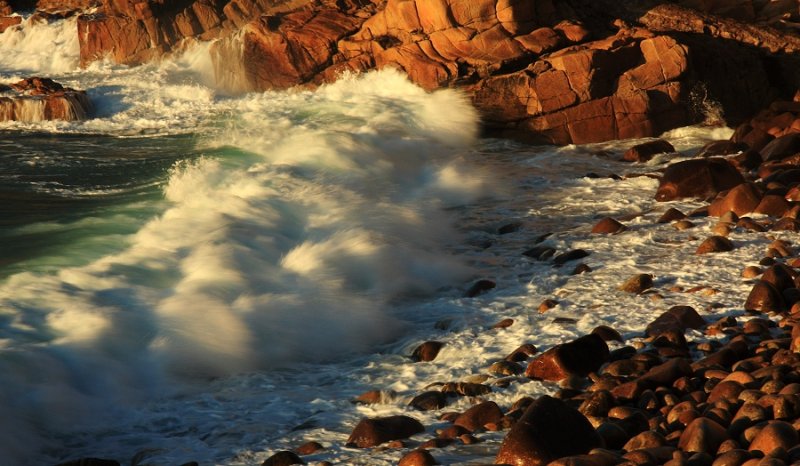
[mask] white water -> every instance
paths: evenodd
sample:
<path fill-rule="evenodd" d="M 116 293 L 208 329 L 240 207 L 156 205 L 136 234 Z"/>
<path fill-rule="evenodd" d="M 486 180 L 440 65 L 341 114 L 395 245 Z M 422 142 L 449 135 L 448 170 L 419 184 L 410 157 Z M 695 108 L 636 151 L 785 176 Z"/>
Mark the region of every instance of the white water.
<path fill-rule="evenodd" d="M 129 239 L 129 248 L 83 267 L 65 269 L 48 277 L 24 273 L 10 277 L 0 288 L 1 334 L 9 350 L 0 355 L 4 381 L 0 396 L 7 411 L 0 422 L 0 450 L 21 458 L 37 447 L 29 441 L 47 431 L 58 437 L 74 429 L 130 416 L 126 408 L 157 393 L 169 394 L 187 381 L 287 366 L 301 362 L 324 362 L 367 351 L 401 334 L 404 325 L 387 308 L 387 301 L 429 295 L 440 288 L 463 283 L 470 270 L 442 249 L 445 242 L 454 240 L 449 217 L 441 214 L 441 208 L 470 201 L 485 193 L 480 173 L 464 174 L 451 159 L 454 149 L 472 144 L 476 130 L 476 115 L 460 95 L 446 91 L 428 95 L 394 71 L 349 78 L 315 92 L 271 93 L 224 99 L 200 82 L 184 82 L 188 76 L 202 76 L 204 64 L 194 56 L 132 70 L 101 64 L 85 72 L 73 71 L 74 62 L 63 57 L 46 68 L 31 39 L 41 28 L 59 44 L 72 26 L 25 27 L 4 38 L 12 50 L 35 57 L 25 62 L 9 52 L 3 65 L 49 71 L 76 81 L 97 100 L 98 118 L 82 123 L 8 123 L 11 128 L 34 128 L 73 132 L 99 131 L 123 134 L 146 131 L 196 133 L 205 148 L 234 147 L 240 155 L 225 159 L 205 158 L 175 165 L 164 191 L 169 207 Z"/>
<path fill-rule="evenodd" d="M 457 380 L 477 375 L 525 341 L 545 348 L 609 323 L 631 337 L 670 305 L 721 303 L 715 314 L 736 313 L 741 306 L 739 266 L 767 244 L 739 232 L 732 238 L 742 246 L 735 253 L 710 259 L 690 254 L 711 227 L 707 220 L 698 220 L 699 228 L 682 233 L 652 222 L 667 206 L 652 202 L 656 181 L 643 177 L 620 180 L 579 178 L 582 173 L 646 172 L 660 166 L 668 156 L 634 167 L 613 161 L 631 142 L 537 150 L 503 141 L 475 141 L 476 115 L 459 94 L 447 90 L 427 95 L 393 71 L 351 77 L 318 90 L 226 97 L 210 87 L 207 50 L 201 46 L 175 60 L 136 68 L 99 64 L 77 71 L 77 51 L 69 46 L 74 22 L 14 29 L 0 36 L 2 78 L 24 78 L 29 71 L 50 74 L 65 84 L 87 89 L 98 109 L 97 118 L 79 123 L 5 123 L 3 128 L 120 135 L 195 133 L 199 147 L 214 155 L 175 164 L 164 186 L 165 210 L 126 239 L 120 251 L 81 267 L 67 267 L 54 274 L 19 273 L 0 283 L 0 372 L 0 450 L 7 462 L 46 464 L 73 457 L 98 456 L 145 464 L 177 464 L 194 459 L 204 464 L 259 464 L 273 451 L 317 439 L 329 449 L 317 458 L 356 464 L 392 464 L 399 451 L 365 453 L 341 447 L 359 417 L 406 412 L 407 401 L 431 382 Z M 520 256 L 537 235 L 555 230 L 547 242 L 560 250 L 587 248 L 594 273 L 578 276 Z M 667 293 L 660 303 L 614 291 L 628 274 L 654 272 L 659 287 L 705 284 L 724 291 L 716 295 Z M 486 433 L 485 444 L 434 451 L 442 464 L 477 459 L 490 461 L 501 434 Z M 590 238 L 587 225 L 597 216 L 639 213 L 627 234 Z M 684 129 L 667 136 L 686 152 L 710 138 L 729 137 L 728 130 Z M 551 392 L 554 386 L 516 383 L 489 396 L 506 408 L 521 395 Z M 434 363 L 412 364 L 405 356 L 424 339 L 444 340 L 446 347 Z M 399 397 L 372 408 L 350 405 L 350 397 L 372 388 L 396 390 Z M 474 300 L 460 297 L 475 277 L 495 278 L 499 288 Z M 556 296 L 562 303 L 547 315 L 535 312 L 539 302 Z M 496 228 L 513 220 L 524 224 L 520 232 L 499 236 Z M 507 316 L 516 320 L 508 330 L 486 331 L 490 325 Z M 439 426 L 438 413 L 411 413 L 429 425 Z M 574 317 L 576 324 L 552 324 L 554 316 Z M 42 52 L 62 43 L 52 61 Z M 469 401 L 461 400 L 446 410 L 465 409 Z M 433 329 L 436 322 L 449 324 L 446 331 Z"/>

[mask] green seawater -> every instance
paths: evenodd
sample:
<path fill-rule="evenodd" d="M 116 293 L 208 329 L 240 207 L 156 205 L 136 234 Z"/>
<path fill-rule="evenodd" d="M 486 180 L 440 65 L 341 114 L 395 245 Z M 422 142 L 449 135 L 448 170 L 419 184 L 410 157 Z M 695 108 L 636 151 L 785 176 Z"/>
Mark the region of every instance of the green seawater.
<path fill-rule="evenodd" d="M 170 170 L 178 161 L 199 157 L 194 136 L 187 135 L 133 138 L 97 135 L 34 133 L 0 131 L 0 279 L 21 272 L 52 272 L 68 266 L 80 266 L 125 248 L 131 236 L 148 220 L 163 211 L 166 205 L 162 189 L 168 179 Z"/>

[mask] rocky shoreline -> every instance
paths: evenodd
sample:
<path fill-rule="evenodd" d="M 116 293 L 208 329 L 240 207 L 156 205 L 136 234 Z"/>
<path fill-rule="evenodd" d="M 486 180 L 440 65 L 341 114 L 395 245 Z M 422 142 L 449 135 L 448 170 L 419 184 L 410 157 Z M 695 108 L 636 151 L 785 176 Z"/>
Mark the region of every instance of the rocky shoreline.
<path fill-rule="evenodd" d="M 586 227 L 596 239 L 610 234 L 623 243 L 626 236 L 667 228 L 690 232 L 706 223 L 711 235 L 697 235 L 694 254 L 714 261 L 747 242 L 769 245 L 741 266 L 740 275 L 752 285 L 749 294 L 738 294 L 735 315 L 707 319 L 703 314 L 714 314 L 714 296 L 731 292 L 699 285 L 688 290 L 645 273 L 619 278 L 619 291 L 635 297 L 637 306 L 652 306 L 671 292 L 680 296 L 707 296 L 706 310 L 685 304 L 672 306 L 632 338 L 608 326 L 599 326 L 590 333 L 542 351 L 523 340 L 517 350 L 483 368 L 481 376 L 466 373 L 457 381 L 428 380 L 427 388 L 412 395 L 404 414 L 363 418 L 341 447 L 363 449 L 365 459 L 377 451 L 394 452 L 401 465 L 430 465 L 460 446 L 481 444 L 497 464 L 524 465 L 761 465 L 788 465 L 800 461 L 800 387 L 798 345 L 800 334 L 800 294 L 798 288 L 800 260 L 794 235 L 800 227 L 797 191 L 800 132 L 794 129 L 800 116 L 796 100 L 774 103 L 771 108 L 740 127 L 730 141 L 716 141 L 700 149 L 692 159 L 671 163 L 664 169 L 655 196 L 665 200 L 706 197 L 706 205 L 684 213 L 673 207 L 657 209 L 647 224 L 632 232 L 629 219 L 606 218 Z M 572 274 L 596 274 L 585 262 L 594 252 L 581 248 L 557 249 L 544 239 L 519 253 L 526 259 L 568 268 Z M 329 464 L 325 453 L 334 448 L 309 439 L 292 450 L 281 450 L 264 461 L 263 465 Z M 507 404 L 487 399 L 496 393 L 513 392 L 533 379 L 552 388 L 552 396 L 522 396 Z M 447 344 L 434 340 L 423 342 L 413 351 L 407 365 L 435 362 Z M 653 141 L 632 147 L 623 158 L 640 162 L 672 149 L 666 141 Z M 398 395 L 384 387 L 377 387 L 353 401 L 367 405 L 398 404 Z M 470 297 L 491 296 L 495 282 L 481 279 L 466 292 Z M 740 141 L 756 130 L 773 138 L 754 151 Z M 508 332 L 517 323 L 511 318 L 475 332 Z M 556 296 L 543 302 L 538 311 L 546 315 L 560 304 Z M 113 465 L 115 461 L 86 459 L 64 465 Z M 520 226 L 511 222 L 497 233 L 511 234 Z M 421 414 L 436 416 L 435 424 L 419 422 Z M 470 407 L 454 411 L 452 405 Z"/>
<path fill-rule="evenodd" d="M 153 61 L 185 49 L 196 41 L 216 41 L 211 48 L 218 86 L 237 92 L 316 86 L 336 80 L 342 73 L 395 67 L 405 72 L 413 82 L 429 90 L 454 86 L 469 95 L 480 114 L 487 134 L 549 144 L 589 143 L 609 140 L 656 136 L 667 130 L 701 122 L 709 105 L 718 106 L 718 116 L 731 126 L 737 126 L 776 99 L 789 99 L 800 86 L 797 70 L 800 65 L 800 12 L 793 1 L 715 1 L 685 0 L 673 2 L 641 0 L 627 2 L 571 0 L 501 1 L 333 0 L 183 0 L 179 2 L 115 0 L 77 0 L 65 3 L 46 0 L 5 0 L 0 3 L 0 24 L 10 27 L 20 21 L 14 12 L 35 10 L 36 21 L 76 16 L 82 66 L 105 58 L 128 66 Z"/>
<path fill-rule="evenodd" d="M 729 238 L 734 233 L 769 245 L 762 255 L 741 266 L 742 277 L 753 282 L 749 295 L 740 296 L 740 315 L 707 321 L 702 310 L 684 303 L 671 307 L 632 339 L 608 325 L 542 351 L 523 340 L 515 351 L 487 366 L 481 375 L 466 374 L 457 381 L 430 380 L 426 389 L 414 394 L 403 414 L 363 418 L 339 448 L 391 450 L 403 466 L 438 464 L 436 458 L 458 446 L 482 443 L 498 465 L 786 465 L 800 462 L 800 271 L 795 232 L 800 231 L 800 44 L 796 26 L 800 13 L 792 2 L 631 2 L 630 9 L 605 1 L 470 2 L 397 0 L 381 1 L 141 1 L 105 0 L 69 2 L 0 2 L 1 15 L 35 7 L 43 18 L 77 15 L 83 65 L 109 56 L 118 63 L 135 64 L 157 59 L 185 47 L 188 41 L 219 39 L 214 47 L 219 81 L 237 91 L 316 86 L 334 80 L 342 72 L 398 66 L 424 88 L 456 87 L 467 93 L 481 113 L 487 134 L 540 143 L 571 144 L 653 136 L 706 118 L 707 105 L 718 106 L 718 118 L 737 129 L 732 138 L 705 146 L 694 158 L 665 166 L 654 198 L 660 201 L 705 198 L 707 205 L 689 212 L 666 208 L 647 228 L 691 230 L 704 221 L 713 234 L 697 239 L 696 255 L 723 255 L 742 246 Z M 90 107 L 84 93 L 33 77 L 4 90 L 22 93 L 20 98 L 0 98 L 0 114 L 20 120 L 14 102 L 49 102 L 51 94 Z M 716 295 L 729 291 L 698 286 L 688 289 L 667 285 L 648 272 L 618 282 L 619 291 L 639 297 L 639 306 L 650 306 L 668 292 Z M 542 239 L 519 253 L 522 258 L 569 268 L 574 275 L 595 273 L 583 260 L 593 252 L 580 248 L 559 250 Z M 263 465 L 328 464 L 328 446 L 311 440 L 266 458 Z M 486 398 L 534 381 L 552 387 L 553 396 L 522 396 L 507 405 Z M 631 147 L 624 160 L 640 164 L 674 150 L 665 140 Z M 592 235 L 634 235 L 625 218 L 606 218 L 591 226 Z M 433 340 L 421 343 L 410 356 L 416 365 L 435 361 L 445 344 Z M 365 405 L 397 404 L 397 398 L 383 386 L 354 400 Z M 486 278 L 470 285 L 468 297 L 489 296 L 497 284 Z M 516 325 L 510 317 L 477 332 L 502 332 Z M 117 465 L 118 461 L 86 458 L 61 465 Z M 560 304 L 556 295 L 538 307 L 545 315 Z M 80 112 L 42 109 L 48 119 Z M 437 424 L 419 422 L 418 413 L 436 413 Z M 502 442 L 486 441 L 489 433 L 501 435 Z M 517 227 L 511 223 L 497 234 L 512 233 Z M 472 405 L 465 410 L 450 410 L 455 403 Z M 13 27 L 16 16 L 0 22 Z"/>

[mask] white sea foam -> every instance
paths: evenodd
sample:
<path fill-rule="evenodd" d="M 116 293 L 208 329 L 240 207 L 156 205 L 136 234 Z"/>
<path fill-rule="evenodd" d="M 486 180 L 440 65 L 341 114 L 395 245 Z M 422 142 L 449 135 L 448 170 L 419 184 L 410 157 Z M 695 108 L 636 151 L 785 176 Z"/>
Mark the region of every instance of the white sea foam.
<path fill-rule="evenodd" d="M 310 362 L 330 361 L 368 350 L 398 335 L 403 326 L 387 306 L 388 301 L 430 294 L 441 288 L 459 284 L 469 277 L 470 269 L 442 249 L 455 235 L 442 208 L 469 202 L 488 192 L 487 175 L 472 174 L 460 185 L 454 182 L 455 168 L 446 164 L 453 152 L 474 142 L 477 120 L 462 96 L 449 90 L 428 95 L 398 73 L 391 71 L 347 78 L 314 92 L 270 93 L 225 100 L 218 120 L 204 121 L 202 145 L 218 153 L 232 145 L 248 153 L 224 159 L 206 157 L 176 164 L 164 190 L 169 206 L 128 240 L 131 247 L 81 268 L 65 268 L 53 276 L 15 275 L 0 290 L 6 322 L 0 332 L 14 350 L 0 355 L 0 364 L 8 376 L 0 393 L 11 399 L 21 389 L 38 395 L 29 402 L 20 398 L 8 419 L 31 418 L 32 430 L 51 429 L 57 437 L 65 428 L 108 419 L 86 416 L 94 408 L 106 412 L 105 405 L 129 406 L 156 390 L 168 390 L 175 378 L 207 378 Z M 41 369 L 41 381 L 24 375 L 26 365 Z M 155 92 L 162 96 L 180 89 L 174 86 Z M 3 431 L 20 428 L 17 422 L 1 426 Z"/>
<path fill-rule="evenodd" d="M 8 75 L 15 76 L 37 74 L 61 74 L 71 72 L 77 69 L 79 61 L 79 46 L 76 18 L 49 23 L 26 18 L 21 25 L 10 27 L 0 35 L 0 48 L 3 52 L 0 56 L 0 72 L 5 79 Z"/>

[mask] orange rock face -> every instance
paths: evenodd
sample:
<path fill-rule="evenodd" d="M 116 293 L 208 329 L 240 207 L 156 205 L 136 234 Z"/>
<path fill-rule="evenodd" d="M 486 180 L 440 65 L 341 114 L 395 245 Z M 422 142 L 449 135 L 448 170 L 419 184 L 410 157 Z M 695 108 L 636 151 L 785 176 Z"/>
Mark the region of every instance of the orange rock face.
<path fill-rule="evenodd" d="M 647 9 L 636 5 L 624 8 L 609 0 L 586 3 L 569 0 L 283 0 L 102 0 L 98 11 L 80 16 L 81 64 L 108 57 L 119 63 L 138 64 L 180 49 L 187 40 L 221 39 L 211 49 L 219 85 L 234 92 L 318 85 L 336 80 L 343 73 L 385 68 L 400 68 L 415 83 L 428 90 L 456 86 L 470 95 L 489 133 L 541 143 L 569 144 L 651 136 L 704 119 L 701 98 L 721 103 L 724 116 L 735 125 L 769 102 L 775 89 L 758 53 L 783 53 L 776 63 L 788 87 L 798 85 L 796 51 L 800 49 L 800 38 L 750 23 L 786 14 L 748 0 L 721 3 L 698 0 L 684 0 L 682 5 L 661 5 Z M 751 127 L 741 139 L 756 151 L 780 133 L 773 128 Z M 746 69 L 744 78 L 730 81 L 725 75 L 740 75 Z M 608 26 L 613 23 L 618 31 L 609 35 Z M 796 120 L 782 122 L 790 129 Z M 73 0 L 79 4 L 98 0 Z"/>
<path fill-rule="evenodd" d="M 63 120 L 72 121 L 86 119 L 91 111 L 92 106 L 85 92 L 65 87 L 47 78 L 34 77 L 6 86 L 0 85 L 0 121 L 21 121 L 28 122 L 48 120 Z"/>
<path fill-rule="evenodd" d="M 176 47 L 184 40 L 188 38 L 211 39 L 221 34 L 224 24 L 221 2 L 214 0 L 179 1 L 173 2 L 156 1 L 104 0 L 98 13 L 84 14 L 79 17 L 78 24 L 80 43 L 80 57 L 82 65 L 108 57 L 118 63 L 131 64 L 139 64 L 159 57 Z"/>

